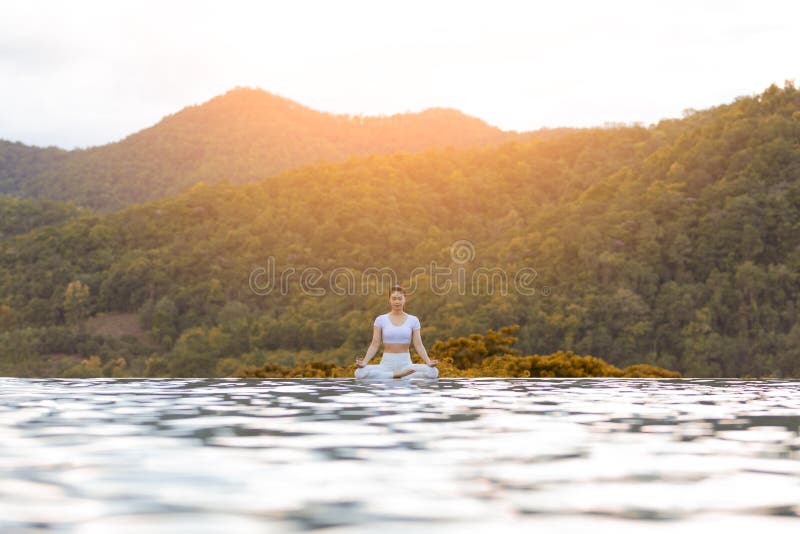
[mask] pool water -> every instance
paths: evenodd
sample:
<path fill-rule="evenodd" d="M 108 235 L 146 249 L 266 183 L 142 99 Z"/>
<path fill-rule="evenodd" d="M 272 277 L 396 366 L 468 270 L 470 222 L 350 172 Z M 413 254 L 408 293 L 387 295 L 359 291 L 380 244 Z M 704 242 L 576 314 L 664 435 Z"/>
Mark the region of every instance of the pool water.
<path fill-rule="evenodd" d="M 707 532 L 713 528 L 763 528 L 765 532 L 796 532 L 800 525 L 800 381 L 597 379 L 464 379 L 361 381 L 350 379 L 0 379 L 0 532 L 229 532 L 453 532 L 528 532 L 537 527 L 542 532 Z"/>

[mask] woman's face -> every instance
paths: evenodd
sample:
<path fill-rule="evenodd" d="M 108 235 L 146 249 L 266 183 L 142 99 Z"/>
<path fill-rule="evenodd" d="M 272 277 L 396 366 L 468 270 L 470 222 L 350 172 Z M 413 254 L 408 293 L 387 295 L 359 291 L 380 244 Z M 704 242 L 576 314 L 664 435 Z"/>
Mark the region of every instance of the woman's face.
<path fill-rule="evenodd" d="M 398 291 L 391 293 L 389 300 L 391 306 L 393 310 L 402 310 L 404 306 L 405 302 L 405 295 L 401 292 Z"/>

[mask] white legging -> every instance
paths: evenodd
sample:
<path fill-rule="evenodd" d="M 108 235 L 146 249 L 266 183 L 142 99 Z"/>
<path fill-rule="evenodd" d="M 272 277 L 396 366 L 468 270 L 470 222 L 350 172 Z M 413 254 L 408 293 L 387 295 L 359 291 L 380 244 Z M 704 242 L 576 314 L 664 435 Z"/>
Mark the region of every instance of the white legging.
<path fill-rule="evenodd" d="M 359 379 L 392 379 L 394 376 L 394 372 L 411 368 L 416 371 L 404 377 L 404 379 L 417 378 L 437 378 L 439 373 L 438 368 L 429 366 L 426 364 L 413 364 L 409 352 L 394 353 L 388 352 L 384 352 L 379 364 L 372 364 L 355 369 L 355 377 Z"/>

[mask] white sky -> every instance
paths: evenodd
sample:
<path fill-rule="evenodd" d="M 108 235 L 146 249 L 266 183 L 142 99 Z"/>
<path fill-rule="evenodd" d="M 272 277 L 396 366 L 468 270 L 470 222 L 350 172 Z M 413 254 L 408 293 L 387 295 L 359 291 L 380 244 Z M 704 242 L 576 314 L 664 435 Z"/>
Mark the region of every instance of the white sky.
<path fill-rule="evenodd" d="M 453 107 L 504 129 L 531 130 L 546 126 L 589 126 L 612 122 L 655 122 L 661 118 L 681 116 L 684 109 L 709 107 L 763 91 L 769 84 L 800 79 L 800 2 L 792 0 L 726 1 L 679 0 L 415 1 L 349 0 L 211 1 L 83 1 L 1 0 L 0 11 L 0 139 L 71 148 L 103 144 L 123 138 L 188 105 L 201 103 L 236 86 L 258 87 L 322 111 L 371 115 L 418 111 L 431 107 Z"/>

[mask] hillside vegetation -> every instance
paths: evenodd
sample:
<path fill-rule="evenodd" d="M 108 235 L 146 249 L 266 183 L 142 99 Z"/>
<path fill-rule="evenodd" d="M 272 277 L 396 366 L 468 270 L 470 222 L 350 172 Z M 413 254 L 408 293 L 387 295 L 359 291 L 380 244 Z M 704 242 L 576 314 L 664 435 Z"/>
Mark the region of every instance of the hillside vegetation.
<path fill-rule="evenodd" d="M 16 143 L 0 142 L 0 194 L 69 201 L 98 210 L 107 211 L 145 201 L 171 196 L 201 182 L 214 183 L 225 181 L 236 184 L 258 181 L 286 170 L 318 162 L 337 162 L 361 155 L 419 151 L 431 148 L 481 146 L 521 137 L 490 126 L 480 120 L 449 109 L 432 109 L 421 112 L 379 117 L 349 116 L 318 112 L 287 99 L 256 89 L 238 88 L 200 105 L 188 107 L 164 119 L 157 124 L 115 143 L 87 149 L 68 151 L 53 148 L 41 149 Z M 527 135 L 554 135 L 558 130 Z"/>
<path fill-rule="evenodd" d="M 40 355 L 63 353 L 93 357 L 105 374 L 194 376 L 226 375 L 266 365 L 290 367 L 316 361 L 345 366 L 367 349 L 375 316 L 386 311 L 386 293 L 371 285 L 337 295 L 330 275 L 390 267 L 412 290 L 406 309 L 421 318 L 426 344 L 517 324 L 519 357 L 567 352 L 598 357 L 621 370 L 642 363 L 674 370 L 686 376 L 800 376 L 800 212 L 800 93 L 791 84 L 652 126 L 587 129 L 487 147 L 372 156 L 297 168 L 254 184 L 199 185 L 178 196 L 103 215 L 83 215 L 4 237 L 0 243 L 0 373 L 35 373 Z M 481 267 L 513 276 L 526 269 L 536 270 L 530 292 L 510 291 L 440 291 L 432 286 L 431 264 L 453 268 L 452 282 L 457 285 L 459 268 L 467 280 Z M 94 338 L 81 329 L 87 317 L 100 312 L 136 312 L 159 349 L 147 348 L 135 338 Z M 286 291 L 253 291 L 250 274 L 268 266 L 271 257 L 277 274 L 295 270 Z M 313 290 L 300 290 L 298 278 L 303 269 L 319 269 Z M 465 260 L 454 252 L 454 243 L 472 252 Z"/>

